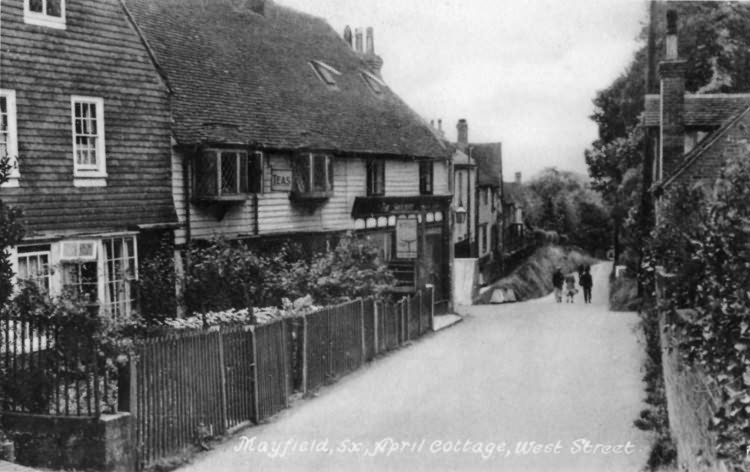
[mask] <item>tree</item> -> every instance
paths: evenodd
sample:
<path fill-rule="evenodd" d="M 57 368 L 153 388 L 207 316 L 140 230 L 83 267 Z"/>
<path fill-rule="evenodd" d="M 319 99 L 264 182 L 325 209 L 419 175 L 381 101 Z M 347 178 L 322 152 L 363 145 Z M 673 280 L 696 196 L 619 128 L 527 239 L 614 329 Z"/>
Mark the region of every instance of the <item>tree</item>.
<path fill-rule="evenodd" d="M 13 275 L 11 260 L 9 250 L 20 242 L 24 235 L 24 228 L 20 221 L 21 215 L 20 210 L 10 207 L 0 199 L 0 306 L 5 305 L 13 291 L 12 279 Z M 0 160 L 0 184 L 8 182 L 11 168 L 10 158 L 6 156 Z"/>

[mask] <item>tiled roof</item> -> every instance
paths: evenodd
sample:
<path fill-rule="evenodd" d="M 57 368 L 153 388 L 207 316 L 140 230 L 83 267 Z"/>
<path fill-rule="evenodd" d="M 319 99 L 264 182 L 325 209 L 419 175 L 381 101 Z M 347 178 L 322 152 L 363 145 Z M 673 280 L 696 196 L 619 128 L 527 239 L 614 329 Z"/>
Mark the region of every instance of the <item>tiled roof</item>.
<path fill-rule="evenodd" d="M 741 112 L 735 115 L 731 120 L 727 122 L 720 128 L 712 133 L 703 140 L 698 145 L 685 155 L 681 165 L 669 176 L 665 179 L 662 187 L 667 187 L 676 180 L 677 177 L 691 167 L 695 162 L 699 160 L 704 153 L 717 143 L 719 139 L 727 133 L 731 129 L 740 122 L 745 115 L 750 112 L 750 106 L 746 106 Z"/>
<path fill-rule="evenodd" d="M 502 180 L 502 143 L 471 144 L 471 154 L 478 166 L 477 181 L 479 186 L 487 186 L 500 187 Z"/>
<path fill-rule="evenodd" d="M 175 137 L 179 144 L 190 145 L 207 142 L 241 144 L 280 149 L 315 149 L 346 153 L 365 153 L 447 158 L 449 153 L 427 124 L 387 87 L 377 96 L 360 75 L 368 68 L 362 56 L 353 51 L 324 20 L 266 1 L 265 15 L 236 10 L 231 0 L 124 0 L 153 52 L 174 93 L 172 100 Z M 331 88 L 318 79 L 310 61 L 322 61 L 342 73 L 334 76 L 338 87 Z"/>
<path fill-rule="evenodd" d="M 750 105 L 750 94 L 687 94 L 685 98 L 685 125 L 696 127 L 717 127 L 730 120 Z M 660 104 L 660 95 L 647 95 L 645 101 L 644 126 L 655 127 L 659 126 Z"/>

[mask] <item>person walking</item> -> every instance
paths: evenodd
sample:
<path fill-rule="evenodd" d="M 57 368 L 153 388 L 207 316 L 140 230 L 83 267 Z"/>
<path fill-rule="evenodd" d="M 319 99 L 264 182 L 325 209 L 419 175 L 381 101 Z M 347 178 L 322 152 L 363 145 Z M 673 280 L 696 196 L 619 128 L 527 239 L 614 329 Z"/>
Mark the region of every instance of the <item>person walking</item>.
<path fill-rule="evenodd" d="M 578 291 L 575 286 L 575 276 L 571 273 L 566 276 L 565 275 L 566 295 L 566 303 L 573 303 L 575 295 Z"/>
<path fill-rule="evenodd" d="M 590 271 L 590 266 L 587 265 L 584 270 L 583 274 L 580 276 L 579 283 L 583 290 L 584 299 L 584 303 L 591 303 L 591 293 L 593 284 L 593 280 Z"/>
<path fill-rule="evenodd" d="M 555 295 L 555 299 L 557 303 L 562 303 L 562 293 L 564 278 L 559 265 L 555 270 L 552 276 L 552 281 Z"/>

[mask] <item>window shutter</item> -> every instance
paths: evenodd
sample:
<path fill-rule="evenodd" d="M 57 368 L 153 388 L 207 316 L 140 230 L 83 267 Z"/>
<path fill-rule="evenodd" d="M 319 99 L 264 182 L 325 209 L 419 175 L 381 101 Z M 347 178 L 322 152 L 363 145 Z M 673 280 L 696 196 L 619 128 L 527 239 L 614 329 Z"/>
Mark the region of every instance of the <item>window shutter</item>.
<path fill-rule="evenodd" d="M 259 151 L 252 152 L 252 159 L 248 166 L 249 176 L 248 175 L 249 191 L 252 193 L 263 193 L 264 175 L 264 154 Z"/>
<path fill-rule="evenodd" d="M 327 190 L 333 190 L 334 187 L 333 182 L 334 184 L 333 165 L 333 158 L 329 156 L 326 156 L 325 158 L 327 162 L 327 169 L 328 185 Z"/>

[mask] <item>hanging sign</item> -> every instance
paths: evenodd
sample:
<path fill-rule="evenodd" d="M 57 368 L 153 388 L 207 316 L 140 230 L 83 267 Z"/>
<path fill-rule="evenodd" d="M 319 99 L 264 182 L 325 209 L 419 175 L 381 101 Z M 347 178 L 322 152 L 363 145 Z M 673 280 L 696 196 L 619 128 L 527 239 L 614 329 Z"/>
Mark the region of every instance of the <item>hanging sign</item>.
<path fill-rule="evenodd" d="M 400 259 L 417 259 L 418 230 L 418 223 L 416 218 L 398 218 L 396 225 L 396 257 Z"/>

